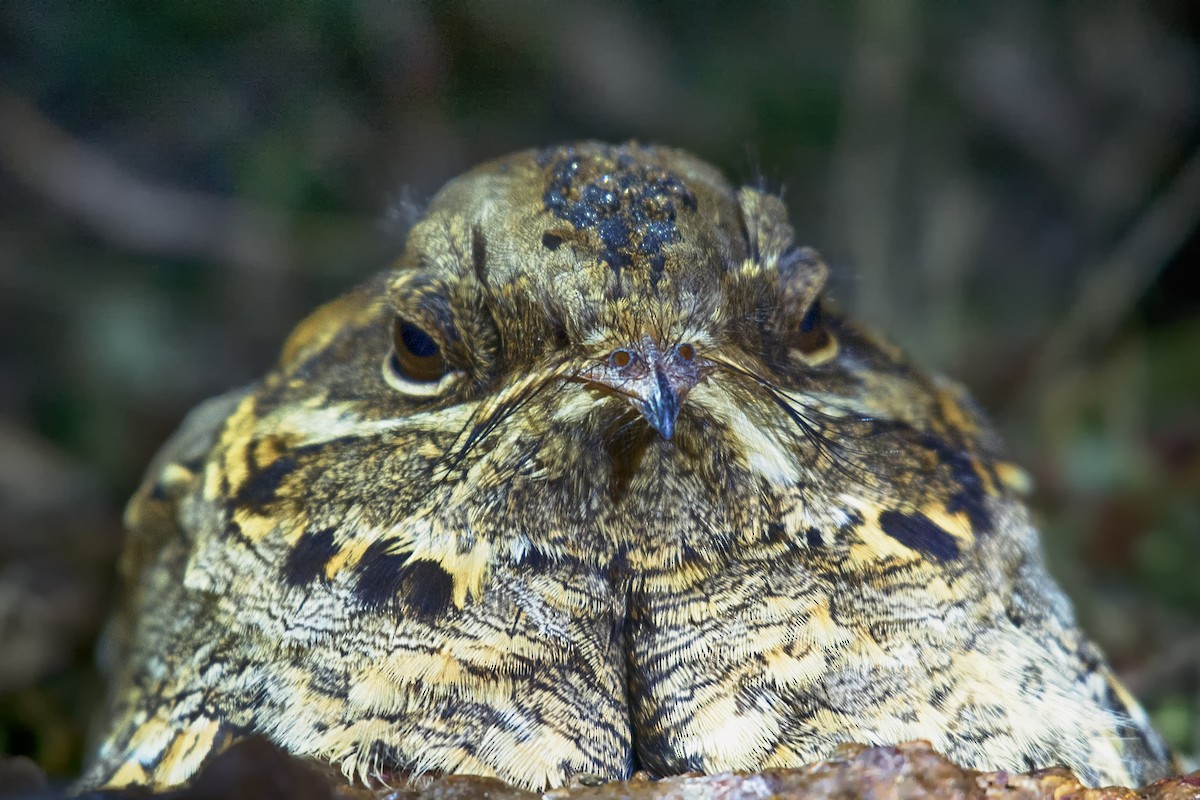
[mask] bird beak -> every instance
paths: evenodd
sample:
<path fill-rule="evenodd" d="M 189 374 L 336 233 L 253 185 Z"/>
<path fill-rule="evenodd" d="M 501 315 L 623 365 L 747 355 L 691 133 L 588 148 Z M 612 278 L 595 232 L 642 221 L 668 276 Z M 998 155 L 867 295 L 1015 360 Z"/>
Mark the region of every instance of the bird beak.
<path fill-rule="evenodd" d="M 673 384 L 661 367 L 655 367 L 654 372 L 654 384 L 640 405 L 640 409 L 647 422 L 666 440 L 670 440 L 673 435 L 682 395 L 686 393 Z"/>
<path fill-rule="evenodd" d="M 688 393 L 701 377 L 701 366 L 692 345 L 684 344 L 663 348 L 652 337 L 644 337 L 640 342 L 614 350 L 604 361 L 584 373 L 586 382 L 608 388 L 625 397 L 642 415 L 650 426 L 665 440 L 673 439 L 679 411 Z"/>

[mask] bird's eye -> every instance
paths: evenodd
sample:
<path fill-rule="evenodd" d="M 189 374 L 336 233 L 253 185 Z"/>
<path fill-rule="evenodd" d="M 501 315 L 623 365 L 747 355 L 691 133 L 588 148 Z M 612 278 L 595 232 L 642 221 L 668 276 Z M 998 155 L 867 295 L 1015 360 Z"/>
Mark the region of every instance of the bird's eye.
<path fill-rule="evenodd" d="M 695 357 L 695 349 L 693 345 L 689 343 L 684 343 L 677 346 L 676 351 L 680 359 L 685 362 L 691 362 Z"/>
<path fill-rule="evenodd" d="M 421 382 L 429 382 L 438 380 L 445 374 L 447 365 L 439 347 L 430 335 L 415 325 L 398 317 L 393 326 L 394 356 L 401 371 L 411 380 Z"/>
<path fill-rule="evenodd" d="M 389 384 L 407 394 L 421 396 L 431 396 L 437 394 L 452 374 L 440 347 L 430 334 L 403 318 L 397 317 L 393 324 L 393 348 L 384 365 L 384 376 Z"/>
<path fill-rule="evenodd" d="M 837 353 L 837 343 L 827 328 L 823 315 L 819 298 L 811 305 L 800 323 L 796 345 L 805 361 L 812 365 L 822 363 L 832 358 Z"/>

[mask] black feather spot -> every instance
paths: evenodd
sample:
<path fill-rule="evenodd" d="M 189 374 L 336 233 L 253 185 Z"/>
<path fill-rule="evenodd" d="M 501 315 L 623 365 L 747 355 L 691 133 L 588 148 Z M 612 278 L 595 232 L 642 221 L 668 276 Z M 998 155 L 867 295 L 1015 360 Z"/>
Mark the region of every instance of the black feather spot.
<path fill-rule="evenodd" d="M 453 579 L 438 563 L 424 560 L 411 562 L 402 569 L 400 576 L 402 593 L 408 607 L 419 616 L 424 617 L 440 615 L 451 606 L 453 595 Z"/>
<path fill-rule="evenodd" d="M 252 473 L 242 485 L 235 498 L 235 504 L 256 508 L 260 508 L 274 501 L 279 488 L 285 478 L 297 468 L 298 462 L 292 456 L 288 455 L 279 458 L 267 466 Z"/>
<path fill-rule="evenodd" d="M 513 565 L 523 567 L 531 573 L 544 573 L 554 563 L 548 555 L 543 551 L 537 548 L 528 548 L 517 561 Z"/>
<path fill-rule="evenodd" d="M 640 161 L 624 148 L 607 148 L 600 152 L 588 154 L 568 147 L 542 151 L 538 162 L 549 166 L 549 179 L 543 198 L 545 208 L 559 218 L 569 221 L 576 230 L 593 230 L 602 245 L 601 257 L 619 277 L 623 269 L 643 265 L 648 268 L 652 286 L 657 286 L 664 269 L 667 246 L 681 240 L 676 217 L 680 207 L 693 211 L 698 207 L 696 198 L 681 179 L 667 170 Z"/>
<path fill-rule="evenodd" d="M 334 539 L 334 529 L 327 528 L 322 530 L 305 532 L 299 539 L 288 554 L 282 569 L 282 577 L 289 586 L 305 586 L 324 576 L 324 569 L 329 560 L 338 551 Z"/>
<path fill-rule="evenodd" d="M 986 507 L 986 490 L 970 456 L 939 438 L 928 434 L 921 438 L 922 445 L 934 452 L 940 461 L 949 468 L 951 480 L 960 488 L 949 499 L 946 510 L 951 514 L 963 512 L 967 517 L 976 535 L 984 535 L 992 531 L 993 527 L 991 517 Z"/>
<path fill-rule="evenodd" d="M 379 610 L 401 601 L 405 609 L 420 617 L 436 616 L 449 609 L 453 594 L 453 579 L 438 563 L 427 560 L 409 561 L 409 552 L 389 553 L 390 543 L 377 541 L 368 548 L 357 568 L 356 596 L 368 608 Z"/>
<path fill-rule="evenodd" d="M 973 530 L 979 535 L 985 535 L 991 532 L 993 528 L 991 517 L 985 506 L 985 494 L 981 486 L 977 488 L 965 488 L 952 495 L 947 504 L 947 511 L 952 514 L 962 512 L 966 515 L 971 524 Z M 978 481 L 977 475 L 974 480 Z"/>
<path fill-rule="evenodd" d="M 483 231 L 479 226 L 475 226 L 472 230 L 472 256 L 474 269 L 476 276 L 481 283 L 486 282 L 487 270 L 487 247 L 486 236 Z"/>
<path fill-rule="evenodd" d="M 960 556 L 960 548 L 956 539 L 922 513 L 911 514 L 889 510 L 880 514 L 879 523 L 884 532 L 905 546 L 943 562 L 955 560 Z"/>
<path fill-rule="evenodd" d="M 355 594 L 364 605 L 377 609 L 386 606 L 395 600 L 400 587 L 399 574 L 409 557 L 408 552 L 389 552 L 390 542 L 374 542 L 368 547 L 356 568 L 357 578 Z"/>
<path fill-rule="evenodd" d="M 556 251 L 563 242 L 562 237 L 552 233 L 547 232 L 543 236 L 541 241 L 543 246 L 548 250 L 552 251 Z"/>
<path fill-rule="evenodd" d="M 820 531 L 814 527 L 810 527 L 805 531 L 806 542 L 809 547 L 816 548 L 822 547 L 824 543 L 823 537 Z"/>

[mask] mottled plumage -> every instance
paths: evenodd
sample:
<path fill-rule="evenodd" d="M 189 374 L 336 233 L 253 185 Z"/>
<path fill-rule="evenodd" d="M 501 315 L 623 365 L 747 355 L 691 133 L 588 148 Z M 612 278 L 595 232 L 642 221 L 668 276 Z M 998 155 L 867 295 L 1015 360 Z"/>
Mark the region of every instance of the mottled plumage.
<path fill-rule="evenodd" d="M 579 771 L 609 777 L 802 765 L 845 741 L 891 743 L 921 737 L 966 766 L 1023 770 L 1064 762 L 1091 782 L 1138 784 L 1172 770 L 1170 755 L 1096 649 L 1077 629 L 1068 602 L 1044 570 L 1018 469 L 1003 460 L 995 435 L 957 384 L 921 371 L 899 353 L 819 304 L 827 270 L 814 251 L 795 247 L 782 201 L 755 188 L 732 189 L 713 168 L 676 149 L 584 143 L 504 157 L 449 183 L 414 227 L 397 267 L 302 321 L 266 378 L 196 409 L 156 461 L 128 510 L 124 602 L 114 626 L 114 685 L 102 744 L 85 781 L 91 785 L 170 784 L 185 780 L 214 749 L 247 732 L 262 732 L 291 751 L 333 761 L 361 780 L 444 771 L 493 775 L 531 787 L 557 786 Z"/>

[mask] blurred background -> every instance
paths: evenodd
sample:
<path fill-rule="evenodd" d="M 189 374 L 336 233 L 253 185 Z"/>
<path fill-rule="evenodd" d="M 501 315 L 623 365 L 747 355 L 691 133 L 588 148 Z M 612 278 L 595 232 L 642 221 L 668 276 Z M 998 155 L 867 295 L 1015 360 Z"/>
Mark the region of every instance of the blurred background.
<path fill-rule="evenodd" d="M 112 594 L 122 506 L 153 453 L 194 403 L 263 373 L 290 327 L 314 306 L 385 266 L 399 250 L 405 212 L 466 167 L 513 150 L 583 137 L 668 143 L 716 162 L 736 181 L 764 181 L 785 194 L 800 240 L 822 251 L 836 274 L 835 297 L 932 366 L 965 381 L 999 422 L 1015 459 L 1030 469 L 1053 570 L 1076 601 L 1080 615 L 1174 745 L 1200 752 L 1200 292 L 1196 287 L 1200 209 L 1200 4 L 1193 2 L 927 2 L 888 0 L 804 3 L 422 3 L 385 0 L 228 2 L 19 0 L 0 4 L 0 752 L 30 754 L 57 776 L 78 770 L 89 713 L 101 694 L 91 655 Z"/>

